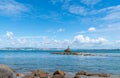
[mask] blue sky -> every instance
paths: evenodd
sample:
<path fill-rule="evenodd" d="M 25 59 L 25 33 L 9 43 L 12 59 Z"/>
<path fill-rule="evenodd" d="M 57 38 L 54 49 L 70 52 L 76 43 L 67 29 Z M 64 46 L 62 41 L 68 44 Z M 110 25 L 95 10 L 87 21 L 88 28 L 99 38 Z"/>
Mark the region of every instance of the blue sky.
<path fill-rule="evenodd" d="M 73 48 L 79 48 L 83 49 L 85 48 L 89 49 L 89 48 L 93 49 L 110 48 L 119 48 L 120 46 L 120 35 L 119 37 L 120 31 L 120 0 L 0 0 L 0 47 L 29 47 L 50 48 L 64 48 L 68 46 L 68 45 Z"/>

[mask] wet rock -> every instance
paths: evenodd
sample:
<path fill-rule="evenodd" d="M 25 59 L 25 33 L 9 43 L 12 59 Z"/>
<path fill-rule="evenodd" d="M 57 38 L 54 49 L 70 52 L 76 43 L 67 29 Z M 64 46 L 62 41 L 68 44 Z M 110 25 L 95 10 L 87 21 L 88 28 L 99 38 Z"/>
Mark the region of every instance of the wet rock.
<path fill-rule="evenodd" d="M 45 72 L 42 70 L 35 70 L 37 71 L 33 71 L 32 74 L 33 77 L 44 78 L 50 78 L 50 75 L 46 72 Z"/>
<path fill-rule="evenodd" d="M 86 71 L 83 71 L 76 73 L 76 75 L 87 75 L 89 73 Z"/>
<path fill-rule="evenodd" d="M 1 64 L 0 67 L 0 78 L 16 78 L 15 74 L 11 68 L 10 68 L 6 65 Z"/>

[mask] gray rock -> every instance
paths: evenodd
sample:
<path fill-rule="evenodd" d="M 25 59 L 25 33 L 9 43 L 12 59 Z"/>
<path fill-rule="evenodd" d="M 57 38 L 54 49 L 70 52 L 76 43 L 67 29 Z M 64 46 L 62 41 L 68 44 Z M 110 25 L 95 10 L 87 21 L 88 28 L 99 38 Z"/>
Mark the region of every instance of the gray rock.
<path fill-rule="evenodd" d="M 16 78 L 15 74 L 11 68 L 10 68 L 6 65 L 1 64 L 0 67 L 0 78 Z"/>

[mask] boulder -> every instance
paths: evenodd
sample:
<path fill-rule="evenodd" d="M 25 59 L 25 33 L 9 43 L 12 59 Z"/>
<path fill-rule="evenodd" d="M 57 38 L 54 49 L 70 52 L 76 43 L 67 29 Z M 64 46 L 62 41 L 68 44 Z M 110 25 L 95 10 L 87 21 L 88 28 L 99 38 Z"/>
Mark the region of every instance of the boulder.
<path fill-rule="evenodd" d="M 37 71 L 33 71 L 32 74 L 33 77 L 44 78 L 49 78 L 51 76 L 46 72 L 45 72 L 42 70 L 35 70 Z"/>
<path fill-rule="evenodd" d="M 60 75 L 65 76 L 65 72 L 60 70 L 58 70 L 54 72 L 53 75 Z"/>
<path fill-rule="evenodd" d="M 89 73 L 86 71 L 83 71 L 76 73 L 76 75 L 87 75 Z"/>
<path fill-rule="evenodd" d="M 51 78 L 64 78 L 65 76 L 65 72 L 60 70 L 58 70 L 53 73 L 53 77 Z"/>
<path fill-rule="evenodd" d="M 0 78 L 16 78 L 15 74 L 11 68 L 10 68 L 6 65 L 1 64 L 0 67 Z"/>

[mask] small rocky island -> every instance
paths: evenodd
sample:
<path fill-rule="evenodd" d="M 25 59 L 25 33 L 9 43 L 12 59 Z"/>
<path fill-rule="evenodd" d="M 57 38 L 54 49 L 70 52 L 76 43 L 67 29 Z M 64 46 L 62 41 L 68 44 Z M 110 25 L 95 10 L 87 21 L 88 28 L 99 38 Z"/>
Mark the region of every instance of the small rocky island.
<path fill-rule="evenodd" d="M 70 48 L 69 49 L 69 45 L 68 48 L 63 51 L 65 52 L 53 52 L 52 54 L 67 55 L 74 55 L 87 56 L 95 56 L 95 54 L 82 52 L 72 52 Z"/>

